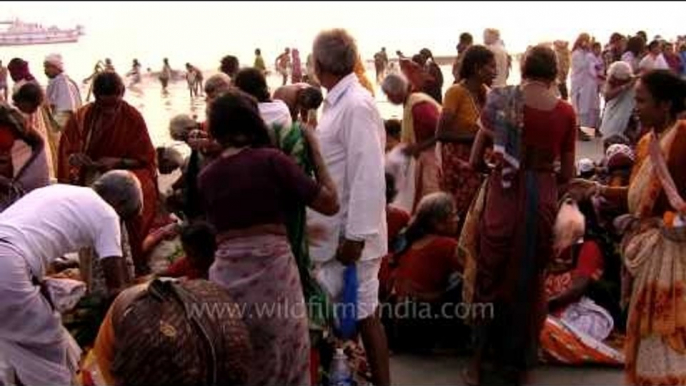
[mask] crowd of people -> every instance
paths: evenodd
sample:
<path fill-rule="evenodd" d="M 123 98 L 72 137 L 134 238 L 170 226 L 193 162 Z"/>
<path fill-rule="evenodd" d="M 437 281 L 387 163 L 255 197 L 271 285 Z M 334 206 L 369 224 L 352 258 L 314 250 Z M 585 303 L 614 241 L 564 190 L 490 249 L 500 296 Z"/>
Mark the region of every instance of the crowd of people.
<path fill-rule="evenodd" d="M 683 336 L 686 275 L 686 119 L 686 85 L 683 61 L 684 44 L 613 34 L 605 50 L 587 34 L 581 34 L 570 51 L 565 41 L 530 46 L 520 59 L 521 83 L 507 85 L 512 62 L 497 29 L 486 29 L 479 45 L 468 32 L 460 35 L 453 71 L 454 83 L 443 93 L 443 73 L 429 48 L 409 58 L 399 53 L 398 71 L 390 71 L 385 48 L 375 55 L 376 80 L 390 103 L 403 107 L 402 119 L 382 120 L 354 38 L 342 28 L 317 34 L 303 74 L 298 50 L 286 48 L 275 64 L 283 85 L 270 91 L 262 52 L 257 48 L 254 66 L 242 68 L 234 55 L 222 57 L 219 72 L 207 78 L 187 62 L 190 96 L 205 94 L 207 109 L 204 123 L 182 113 L 170 120 L 170 136 L 191 151 L 185 159 L 175 146 L 154 148 L 142 113 L 122 99 L 127 85 L 108 60 L 98 63 L 90 80 L 94 102 L 83 104 L 77 84 L 66 74 L 60 54 L 50 54 L 43 63 L 49 82 L 44 91 L 23 59 L 13 58 L 6 67 L 14 83 L 9 100 L 0 104 L 0 356 L 0 384 L 42 385 L 197 384 L 294 385 L 327 384 L 334 350 L 343 347 L 359 382 L 390 386 L 389 356 L 391 351 L 422 350 L 452 344 L 471 352 L 471 361 L 461 374 L 467 384 L 526 384 L 528 371 L 539 362 L 624 366 L 629 384 L 686 385 L 686 355 Z M 589 128 L 603 136 L 603 160 L 578 159 L 577 143 Z M 431 316 L 386 314 L 386 305 L 429 306 Z M 446 305 L 492 310 L 458 319 L 445 315 Z M 164 91 L 174 74 L 167 58 L 159 75 Z M 138 81 L 141 65 L 135 59 L 128 78 Z M 159 189 L 164 177 L 172 182 L 167 190 Z"/>

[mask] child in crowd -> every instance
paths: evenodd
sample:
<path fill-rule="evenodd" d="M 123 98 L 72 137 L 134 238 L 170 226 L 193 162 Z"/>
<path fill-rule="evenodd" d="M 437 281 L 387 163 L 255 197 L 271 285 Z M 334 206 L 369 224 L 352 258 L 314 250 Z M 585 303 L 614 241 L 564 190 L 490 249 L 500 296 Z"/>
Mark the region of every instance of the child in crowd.
<path fill-rule="evenodd" d="M 217 246 L 215 237 L 216 233 L 212 226 L 205 222 L 200 221 L 184 226 L 181 230 L 181 242 L 186 256 L 178 260 L 159 276 L 174 277 L 185 277 L 189 279 L 208 279 L 209 268 L 214 261 L 214 256 Z"/>

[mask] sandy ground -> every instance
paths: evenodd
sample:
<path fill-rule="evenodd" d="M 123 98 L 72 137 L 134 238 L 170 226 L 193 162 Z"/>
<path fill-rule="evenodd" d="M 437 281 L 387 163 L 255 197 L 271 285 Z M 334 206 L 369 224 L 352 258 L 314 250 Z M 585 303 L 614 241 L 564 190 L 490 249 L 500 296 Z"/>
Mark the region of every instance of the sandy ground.
<path fill-rule="evenodd" d="M 436 355 L 424 356 L 403 354 L 391 356 L 391 376 L 392 384 L 398 386 L 413 386 L 417 385 L 428 386 L 465 385 L 459 373 L 467 365 L 469 358 L 447 355 Z M 532 372 L 529 385 L 563 386 L 582 385 L 623 385 L 623 369 L 585 366 L 580 367 L 541 366 Z"/>

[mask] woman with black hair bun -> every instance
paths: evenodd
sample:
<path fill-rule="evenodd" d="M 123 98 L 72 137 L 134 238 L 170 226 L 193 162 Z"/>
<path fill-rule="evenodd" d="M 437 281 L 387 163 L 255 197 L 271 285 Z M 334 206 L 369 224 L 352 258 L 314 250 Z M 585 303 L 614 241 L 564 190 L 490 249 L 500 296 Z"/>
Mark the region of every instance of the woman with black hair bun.
<path fill-rule="evenodd" d="M 242 91 L 230 90 L 215 99 L 209 107 L 208 122 L 210 134 L 224 148 L 217 159 L 203 169 L 198 180 L 201 201 L 209 223 L 217 230 L 217 250 L 214 261 L 209 271 L 209 279 L 228 290 L 238 303 L 246 305 L 247 321 L 254 353 L 248 385 L 309 384 L 309 356 L 308 321 L 298 269 L 289 242 L 287 224 L 289 209 L 296 205 L 305 205 L 325 215 L 335 215 L 339 209 L 337 191 L 324 162 L 313 129 L 303 127 L 303 133 L 311 150 L 316 179 L 310 178 L 290 157 L 271 145 L 267 127 L 260 116 L 257 100 Z M 266 304 L 289 307 L 276 315 L 260 315 L 258 308 Z"/>

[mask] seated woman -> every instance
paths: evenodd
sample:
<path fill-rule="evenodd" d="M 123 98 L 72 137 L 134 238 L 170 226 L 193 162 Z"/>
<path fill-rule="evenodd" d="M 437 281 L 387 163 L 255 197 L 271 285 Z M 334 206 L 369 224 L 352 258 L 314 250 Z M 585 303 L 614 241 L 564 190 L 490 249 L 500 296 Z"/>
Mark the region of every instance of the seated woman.
<path fill-rule="evenodd" d="M 579 201 L 579 210 L 585 217 L 586 227 L 582 241 L 562 251 L 561 259 L 556 260 L 566 262 L 552 268 L 545 281 L 545 290 L 548 301 L 548 313 L 541 335 L 541 356 L 544 361 L 576 365 L 590 363 L 620 365 L 624 362 L 621 352 L 604 343 L 615 327 L 615 318 L 619 318 L 619 259 L 609 261 L 611 250 L 610 241 L 602 236 L 605 231 L 599 227 L 591 200 Z M 608 282 L 615 284 L 614 288 L 609 288 Z M 604 285 L 599 284 L 604 281 Z"/>
<path fill-rule="evenodd" d="M 27 192 L 49 184 L 49 174 L 44 142 L 40 135 L 28 126 L 20 112 L 3 103 L 0 107 L 0 211 L 2 211 Z"/>
<path fill-rule="evenodd" d="M 391 303 L 397 304 L 409 301 L 417 301 L 419 306 L 432 308 L 446 301 L 451 301 L 450 291 L 453 276 L 462 272 L 463 264 L 458 257 L 456 236 L 458 221 L 455 204 L 451 195 L 441 192 L 427 195 L 420 202 L 415 215 L 404 234 L 404 245 L 398 252 L 383 260 L 380 272 L 380 294 L 384 294 Z M 421 320 L 405 319 L 388 321 L 395 332 L 407 329 L 401 340 L 413 347 L 408 341 L 412 337 L 426 336 L 421 331 L 427 331 L 426 325 L 419 329 Z M 400 333 L 393 333 L 389 338 L 390 343 L 401 343 Z M 430 339 L 416 339 L 419 341 L 424 340 L 426 344 Z M 437 327 L 434 320 L 432 326 Z"/>
<path fill-rule="evenodd" d="M 212 307 L 237 306 L 230 294 L 215 284 L 206 280 L 170 281 L 155 280 L 148 283 L 136 285 L 122 292 L 111 305 L 101 326 L 93 348 L 86 357 L 82 366 L 82 384 L 115 385 L 193 385 L 202 384 L 245 385 L 248 378 L 251 357 L 250 338 L 245 323 L 233 312 L 213 312 L 187 313 L 186 309 L 198 304 L 194 299 L 202 299 L 202 305 Z M 187 355 L 179 355 L 180 351 Z"/>

